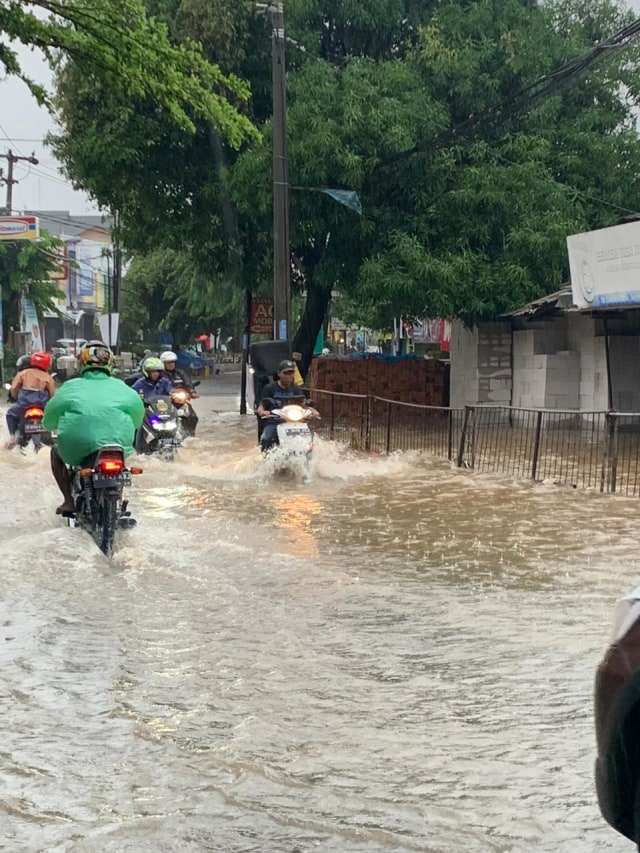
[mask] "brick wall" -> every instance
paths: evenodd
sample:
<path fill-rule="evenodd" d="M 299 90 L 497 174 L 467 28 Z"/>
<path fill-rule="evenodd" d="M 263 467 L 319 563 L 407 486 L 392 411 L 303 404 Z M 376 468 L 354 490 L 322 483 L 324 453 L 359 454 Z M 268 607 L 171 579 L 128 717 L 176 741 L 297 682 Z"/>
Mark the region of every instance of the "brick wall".
<path fill-rule="evenodd" d="M 306 385 L 312 389 L 380 397 L 401 402 L 435 406 L 447 406 L 449 402 L 449 364 L 431 359 L 402 359 L 394 360 L 379 358 L 373 355 L 359 359 L 354 359 L 335 356 L 317 357 L 313 359 Z"/>

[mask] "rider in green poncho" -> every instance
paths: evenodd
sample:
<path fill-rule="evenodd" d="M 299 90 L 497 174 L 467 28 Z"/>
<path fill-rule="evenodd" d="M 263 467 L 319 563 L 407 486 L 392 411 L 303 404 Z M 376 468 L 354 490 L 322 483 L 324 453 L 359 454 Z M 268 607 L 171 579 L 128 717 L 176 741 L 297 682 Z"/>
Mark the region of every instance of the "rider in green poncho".
<path fill-rule="evenodd" d="M 113 354 L 107 345 L 99 341 L 90 341 L 80 349 L 78 356 L 81 378 L 67 381 L 46 405 L 43 424 L 47 430 L 57 430 L 57 447 L 53 447 L 51 453 L 52 471 L 65 500 L 57 509 L 57 514 L 74 512 L 69 466 L 90 464 L 91 458 L 105 444 L 116 444 L 122 446 L 126 454 L 132 453 L 135 431 L 141 425 L 144 414 L 144 405 L 138 394 L 120 380 L 111 376 L 113 365 Z"/>

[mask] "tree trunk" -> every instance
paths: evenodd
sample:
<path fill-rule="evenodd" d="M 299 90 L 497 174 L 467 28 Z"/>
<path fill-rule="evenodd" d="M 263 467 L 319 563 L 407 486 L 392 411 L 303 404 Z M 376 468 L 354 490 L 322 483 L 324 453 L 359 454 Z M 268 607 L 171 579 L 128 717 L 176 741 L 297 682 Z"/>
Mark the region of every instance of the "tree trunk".
<path fill-rule="evenodd" d="M 306 377 L 312 358 L 315 345 L 319 331 L 322 327 L 331 298 L 331 285 L 316 284 L 311 277 L 307 281 L 307 294 L 304 312 L 300 324 L 293 341 L 293 352 L 301 352 L 301 359 L 299 363 L 299 368 L 302 376 Z"/>

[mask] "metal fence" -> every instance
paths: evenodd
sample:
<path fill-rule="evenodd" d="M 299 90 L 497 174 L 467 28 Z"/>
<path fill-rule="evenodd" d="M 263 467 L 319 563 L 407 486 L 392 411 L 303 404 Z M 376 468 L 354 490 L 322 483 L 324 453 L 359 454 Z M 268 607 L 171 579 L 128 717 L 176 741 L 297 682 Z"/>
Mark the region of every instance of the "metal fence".
<path fill-rule="evenodd" d="M 324 418 L 315 425 L 315 431 L 330 439 L 345 442 L 356 449 L 386 453 L 401 450 L 419 450 L 469 468 L 574 487 L 633 496 L 640 494 L 640 413 L 588 412 L 519 409 L 511 407 L 479 405 L 456 409 L 409 404 L 376 397 L 314 390 L 314 402 Z"/>

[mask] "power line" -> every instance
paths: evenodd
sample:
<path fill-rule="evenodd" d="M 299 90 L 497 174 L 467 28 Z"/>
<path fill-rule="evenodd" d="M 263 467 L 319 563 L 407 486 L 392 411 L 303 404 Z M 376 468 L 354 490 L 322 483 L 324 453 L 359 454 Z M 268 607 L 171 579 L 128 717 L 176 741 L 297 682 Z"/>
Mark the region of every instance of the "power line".
<path fill-rule="evenodd" d="M 583 53 L 522 88 L 508 99 L 494 109 L 489 109 L 485 116 L 470 115 L 453 126 L 436 134 L 428 140 L 417 144 L 406 150 L 382 159 L 377 167 L 389 165 L 411 157 L 426 150 L 425 145 L 432 146 L 434 142 L 455 139 L 465 128 L 478 127 L 501 120 L 505 122 L 519 114 L 528 112 L 569 85 L 585 73 L 602 57 L 609 56 L 616 50 L 630 46 L 640 35 L 640 17 L 615 33 L 609 38 L 595 45 Z"/>

